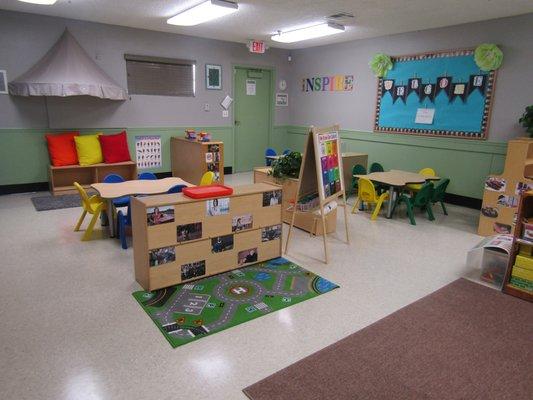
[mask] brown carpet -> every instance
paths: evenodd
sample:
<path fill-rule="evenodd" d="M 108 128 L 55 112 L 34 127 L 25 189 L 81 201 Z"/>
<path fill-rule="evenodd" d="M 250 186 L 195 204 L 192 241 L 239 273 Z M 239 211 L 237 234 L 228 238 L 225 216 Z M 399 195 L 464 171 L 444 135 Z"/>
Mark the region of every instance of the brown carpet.
<path fill-rule="evenodd" d="M 351 335 L 244 389 L 244 393 L 252 400 L 375 399 L 469 399 L 516 399 L 533 399 L 533 304 L 466 280 L 460 279 L 422 299 Z"/>

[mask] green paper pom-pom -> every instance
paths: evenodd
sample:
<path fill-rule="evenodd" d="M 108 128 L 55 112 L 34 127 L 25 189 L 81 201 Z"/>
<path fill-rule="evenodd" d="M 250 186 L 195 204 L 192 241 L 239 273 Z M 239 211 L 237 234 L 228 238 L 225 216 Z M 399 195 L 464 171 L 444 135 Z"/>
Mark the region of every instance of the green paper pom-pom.
<path fill-rule="evenodd" d="M 388 71 L 393 68 L 393 63 L 391 59 L 388 55 L 382 53 L 378 53 L 373 56 L 373 59 L 368 63 L 373 72 L 376 77 L 385 77 Z"/>
<path fill-rule="evenodd" d="M 494 70 L 498 69 L 501 65 L 503 61 L 503 52 L 499 49 L 497 45 L 485 43 L 480 45 L 475 49 L 474 56 L 475 61 L 477 65 L 481 70 L 486 71 Z"/>

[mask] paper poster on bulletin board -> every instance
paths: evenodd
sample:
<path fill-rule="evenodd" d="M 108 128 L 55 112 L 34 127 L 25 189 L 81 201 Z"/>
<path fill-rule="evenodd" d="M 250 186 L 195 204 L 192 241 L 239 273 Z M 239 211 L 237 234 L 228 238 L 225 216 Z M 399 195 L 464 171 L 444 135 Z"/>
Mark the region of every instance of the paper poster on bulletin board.
<path fill-rule="evenodd" d="M 150 136 L 135 136 L 135 145 L 136 161 L 138 169 L 144 169 L 159 168 L 162 166 L 161 161 L 161 136 L 157 135 Z"/>
<path fill-rule="evenodd" d="M 374 131 L 379 132 L 433 136 L 454 137 L 473 139 L 486 139 L 494 91 L 496 71 L 481 71 L 474 61 L 473 50 L 457 50 L 453 51 L 435 52 L 404 56 L 392 57 L 393 67 L 384 78 L 378 78 L 378 85 Z"/>
<path fill-rule="evenodd" d="M 340 151 L 340 143 L 338 130 L 322 133 L 314 133 L 314 139 L 315 153 L 317 156 L 317 168 L 320 172 L 317 176 L 318 180 L 319 194 L 322 199 L 326 199 L 344 190 L 342 175 L 342 163 Z"/>

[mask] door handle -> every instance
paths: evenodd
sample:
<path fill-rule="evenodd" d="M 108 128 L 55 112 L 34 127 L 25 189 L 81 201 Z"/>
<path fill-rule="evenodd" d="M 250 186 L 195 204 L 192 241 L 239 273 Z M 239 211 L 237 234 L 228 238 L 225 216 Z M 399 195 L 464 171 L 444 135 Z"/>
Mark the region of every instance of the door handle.
<path fill-rule="evenodd" d="M 236 120 L 234 121 L 235 125 L 236 126 L 240 125 L 240 121 Z"/>

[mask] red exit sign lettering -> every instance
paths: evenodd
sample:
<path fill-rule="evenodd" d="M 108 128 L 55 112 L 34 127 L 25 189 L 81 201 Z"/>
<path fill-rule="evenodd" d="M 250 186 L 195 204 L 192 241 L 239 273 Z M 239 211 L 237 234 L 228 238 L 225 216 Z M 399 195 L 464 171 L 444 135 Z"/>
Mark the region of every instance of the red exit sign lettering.
<path fill-rule="evenodd" d="M 255 40 L 250 40 L 249 43 L 249 50 L 251 53 L 255 53 L 262 54 L 265 52 L 265 44 L 263 41 Z"/>

